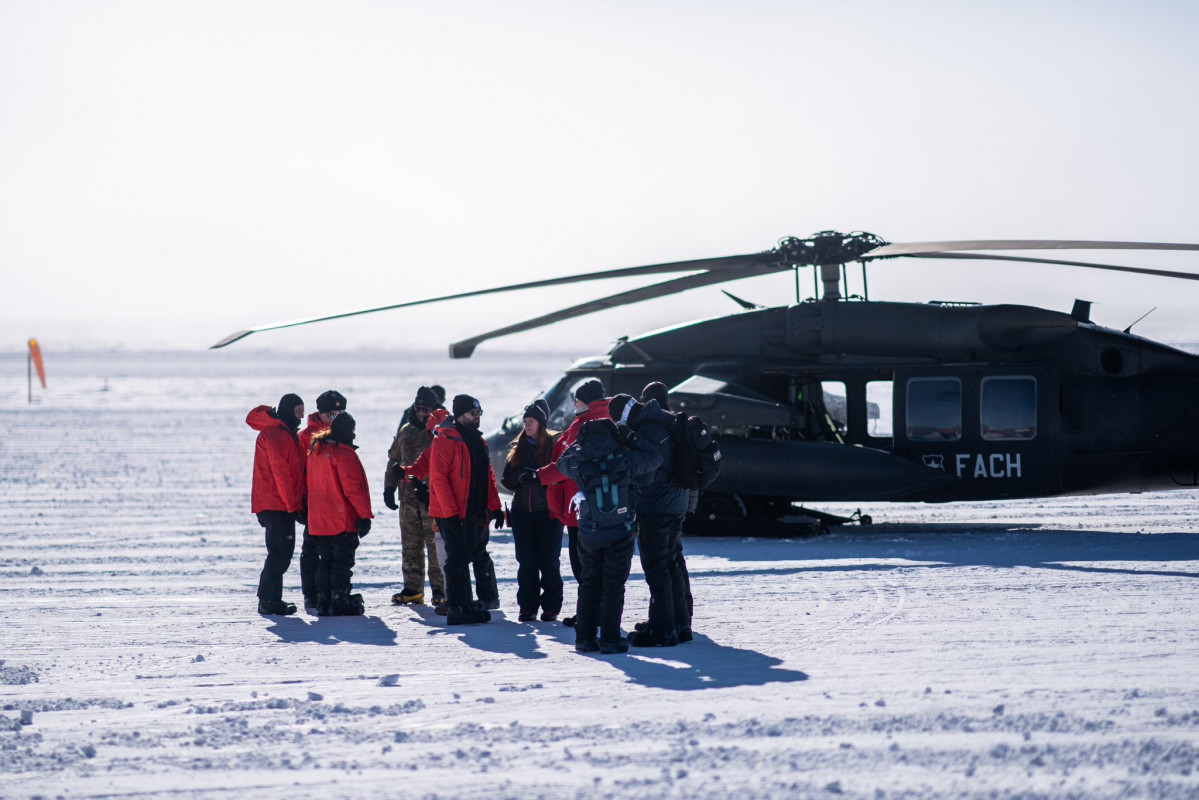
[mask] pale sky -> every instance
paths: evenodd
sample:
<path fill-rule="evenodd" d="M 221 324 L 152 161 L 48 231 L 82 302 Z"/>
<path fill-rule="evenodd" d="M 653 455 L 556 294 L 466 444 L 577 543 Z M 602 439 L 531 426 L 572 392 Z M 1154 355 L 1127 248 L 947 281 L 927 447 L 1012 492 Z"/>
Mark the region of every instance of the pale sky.
<path fill-rule="evenodd" d="M 0 2 L 0 351 L 20 350 L 31 334 L 48 346 L 204 347 L 236 330 L 266 323 L 573 273 L 768 250 L 783 236 L 862 228 L 895 242 L 968 238 L 1068 238 L 1199 242 L 1196 159 L 1199 7 L 1183 2 L 471 2 Z M 1199 282 L 1118 276 L 1059 267 L 897 260 L 871 267 L 872 299 L 1020 302 L 1067 310 L 1075 296 L 1096 301 L 1095 320 L 1120 328 L 1156 304 L 1179 320 L 1199 304 Z M 256 335 L 233 347 L 442 349 L 451 341 L 639 284 L 638 280 L 533 291 Z M 616 337 L 736 309 L 716 286 L 481 345 L 482 350 L 544 347 L 602 353 Z M 729 291 L 764 304 L 795 302 L 792 278 L 772 275 L 729 284 Z M 1199 271 L 1199 254 L 1079 253 L 1074 258 Z"/>

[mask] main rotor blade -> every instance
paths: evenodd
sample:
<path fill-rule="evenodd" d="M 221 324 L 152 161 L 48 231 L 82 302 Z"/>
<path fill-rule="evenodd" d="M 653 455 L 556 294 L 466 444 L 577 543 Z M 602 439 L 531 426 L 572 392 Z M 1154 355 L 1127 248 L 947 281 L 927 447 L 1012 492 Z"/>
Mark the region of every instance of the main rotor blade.
<path fill-rule="evenodd" d="M 209 349 L 221 348 L 257 332 L 296 326 L 388 310 L 504 292 L 561 285 L 595 280 L 677 272 L 708 270 L 731 272 L 741 267 L 777 262 L 777 255 L 769 251 L 762 253 L 667 263 L 637 267 L 609 270 L 472 291 L 316 317 L 306 318 L 264 325 L 232 334 L 213 345 Z M 722 280 L 731 280 L 741 276 L 725 276 Z"/>
<path fill-rule="evenodd" d="M 742 278 L 768 274 L 778 270 L 775 264 L 762 264 L 730 276 L 724 271 L 712 271 L 676 279 L 605 297 L 472 337 L 450 345 L 450 357 L 455 358 L 469 358 L 478 344 L 487 340 L 529 330 L 598 311 L 674 294 L 696 288 Z"/>
<path fill-rule="evenodd" d="M 1176 243 L 1066 240 L 968 240 L 960 241 L 925 242 L 888 244 L 865 253 L 862 259 L 869 259 L 965 250 L 1030 250 L 1053 249 L 1119 249 L 1142 250 L 1184 250 L 1199 251 L 1199 244 Z"/>
<path fill-rule="evenodd" d="M 944 259 L 969 259 L 1040 263 L 1083 267 L 1193 280 L 1199 280 L 1199 274 L 1157 269 L 1101 264 L 1096 263 L 1014 256 L 1007 256 L 971 253 L 924 253 L 909 256 L 915 258 Z"/>

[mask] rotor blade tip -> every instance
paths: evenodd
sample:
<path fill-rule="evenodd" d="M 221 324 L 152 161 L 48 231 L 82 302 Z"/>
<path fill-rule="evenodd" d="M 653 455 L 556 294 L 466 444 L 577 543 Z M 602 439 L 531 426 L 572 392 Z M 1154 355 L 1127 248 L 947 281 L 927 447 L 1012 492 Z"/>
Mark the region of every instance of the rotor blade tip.
<path fill-rule="evenodd" d="M 230 335 L 210 347 L 209 349 L 216 349 L 221 348 L 248 336 L 254 332 L 251 330 L 243 330 Z"/>

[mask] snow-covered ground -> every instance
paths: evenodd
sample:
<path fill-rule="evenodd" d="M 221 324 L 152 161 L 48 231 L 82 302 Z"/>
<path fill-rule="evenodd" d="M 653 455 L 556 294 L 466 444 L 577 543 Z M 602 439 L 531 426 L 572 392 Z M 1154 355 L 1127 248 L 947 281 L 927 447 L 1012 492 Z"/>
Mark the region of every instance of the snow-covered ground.
<path fill-rule="evenodd" d="M 510 532 L 492 538 L 504 606 L 489 625 L 450 630 L 427 608 L 397 608 L 387 600 L 400 579 L 399 533 L 394 516 L 380 520 L 361 548 L 355 579 L 369 610 L 362 618 L 260 618 L 253 597 L 264 546 L 247 504 L 254 433 L 242 422 L 249 407 L 297 390 L 312 407 L 318 392 L 334 386 L 348 396 L 375 496 L 396 419 L 421 382 L 480 396 L 491 424 L 518 409 L 567 365 L 565 357 L 480 356 L 468 362 L 383 352 L 305 357 L 249 350 L 208 353 L 46 353 L 51 389 L 26 404 L 24 356 L 0 357 L 0 797 L 661 797 L 1127 797 L 1199 797 L 1199 538 L 1194 531 L 1196 492 L 947 506 L 878 505 L 867 509 L 877 524 L 810 540 L 692 539 L 686 543 L 696 602 L 695 642 L 675 648 L 596 658 L 573 652 L 573 632 L 556 623 L 515 622 L 515 566 Z M 642 619 L 648 596 L 635 560 L 625 621 Z M 300 599 L 294 561 L 284 597 Z"/>

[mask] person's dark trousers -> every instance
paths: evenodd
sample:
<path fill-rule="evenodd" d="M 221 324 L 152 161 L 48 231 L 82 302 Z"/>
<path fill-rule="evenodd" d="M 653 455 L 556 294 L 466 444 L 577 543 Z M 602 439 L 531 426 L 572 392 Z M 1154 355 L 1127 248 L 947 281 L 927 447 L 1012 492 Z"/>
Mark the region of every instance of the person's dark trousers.
<path fill-rule="evenodd" d="M 682 538 L 682 523 L 685 519 L 685 515 L 680 521 L 680 525 L 674 536 L 673 551 L 675 555 L 675 560 L 683 582 L 686 612 L 685 616 L 678 610 L 683 606 L 676 606 L 676 623 L 681 626 L 690 626 L 693 615 L 694 602 L 690 583 L 689 574 L 684 556 Z"/>
<path fill-rule="evenodd" d="M 488 604 L 498 600 L 499 596 L 497 579 L 494 564 L 487 549 L 490 537 L 488 525 L 486 521 L 481 524 L 476 523 L 469 527 L 474 531 L 470 542 L 471 550 L 471 560 L 475 581 L 477 597 L 481 601 Z"/>
<path fill-rule="evenodd" d="M 320 558 L 316 540 L 322 537 L 313 537 L 305 526 L 302 538 L 299 566 L 301 582 L 302 594 L 305 599 L 314 598 L 319 594 L 316 585 L 316 573 Z"/>
<path fill-rule="evenodd" d="M 468 532 L 467 520 L 456 518 L 438 518 L 437 522 L 445 548 L 446 557 L 443 571 L 446 583 L 447 606 L 469 609 L 472 604 L 472 597 L 470 575 L 470 566 L 472 559 L 471 539 L 478 538 Z"/>
<path fill-rule="evenodd" d="M 545 511 L 530 512 L 513 509 L 510 513 L 510 518 L 518 567 L 518 586 L 517 599 L 520 613 L 535 613 L 539 607 L 545 612 L 556 615 L 560 612 L 563 602 L 563 582 L 560 570 L 560 555 L 562 547 L 562 525 Z"/>
<path fill-rule="evenodd" d="M 582 569 L 579 551 L 579 535 L 577 526 L 567 526 L 569 560 L 572 574 L 577 582 L 581 581 Z"/>
<path fill-rule="evenodd" d="M 261 573 L 257 595 L 263 601 L 281 601 L 283 576 L 289 567 L 294 554 L 295 544 L 295 515 L 281 511 L 262 511 L 257 514 L 258 520 L 265 530 L 265 539 L 267 554 Z"/>
<path fill-rule="evenodd" d="M 584 535 L 579 539 L 579 551 L 583 576 L 579 586 L 578 614 L 576 624 L 576 641 L 595 639 L 598 630 L 600 642 L 616 642 L 620 640 L 620 625 L 624 607 L 625 587 L 630 572 L 635 540 L 632 534 L 612 542 L 598 542 Z"/>
<path fill-rule="evenodd" d="M 315 587 L 317 594 L 329 597 L 335 591 L 349 592 L 351 585 L 352 571 L 355 563 L 359 539 L 357 532 L 345 532 L 336 535 L 328 536 L 313 536 L 314 547 L 317 551 L 319 561 L 315 574 Z"/>
<path fill-rule="evenodd" d="M 682 515 L 638 513 L 638 544 L 641 562 L 651 596 L 649 613 L 650 633 L 656 637 L 664 637 L 674 633 L 677 624 L 690 624 L 687 609 L 686 583 L 677 557 L 678 538 L 681 534 Z"/>

